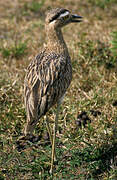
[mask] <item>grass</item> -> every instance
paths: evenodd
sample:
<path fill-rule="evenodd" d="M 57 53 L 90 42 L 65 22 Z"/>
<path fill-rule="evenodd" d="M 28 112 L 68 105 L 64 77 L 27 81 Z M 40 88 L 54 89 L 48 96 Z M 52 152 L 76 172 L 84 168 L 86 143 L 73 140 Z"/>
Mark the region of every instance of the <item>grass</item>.
<path fill-rule="evenodd" d="M 70 9 L 84 17 L 84 21 L 81 24 L 71 25 L 63 29 L 64 36 L 72 59 L 73 75 L 73 79 L 70 87 L 67 92 L 64 102 L 61 108 L 59 127 L 60 134 L 57 138 L 57 155 L 58 159 L 53 177 L 53 179 L 68 179 L 94 180 L 96 179 L 113 180 L 117 178 L 117 75 L 116 52 L 116 32 L 117 24 L 115 11 L 117 6 L 115 1 L 100 1 L 104 7 L 96 1 L 91 1 L 83 2 L 78 0 L 77 4 L 73 1 L 32 1 L 29 0 L 12 2 L 8 0 L 8 2 L 2 1 L 1 11 L 0 42 L 0 129 L 0 180 L 13 179 L 17 180 L 26 179 L 52 179 L 49 174 L 51 155 L 51 147 L 49 143 L 44 144 L 44 137 L 46 133 L 45 122 L 41 120 L 35 129 L 35 134 L 42 134 L 41 145 L 40 142 L 32 144 L 27 144 L 26 148 L 19 152 L 16 147 L 16 141 L 20 134 L 26 121 L 26 115 L 23 98 L 23 85 L 25 74 L 25 70 L 30 61 L 39 51 L 45 41 L 44 26 L 44 14 L 47 9 L 58 6 Z M 78 125 L 78 117 L 82 112 L 86 112 L 90 120 L 84 128 L 83 124 L 80 128 Z M 49 118 L 53 123 L 55 106 L 49 112 Z M 108 4 L 110 9 L 107 14 L 107 8 Z"/>
<path fill-rule="evenodd" d="M 9 57 L 13 58 L 13 57 L 17 59 L 21 58 L 22 56 L 26 55 L 27 45 L 24 41 L 24 43 L 19 42 L 21 43 L 19 43 L 12 47 L 8 48 L 6 47 L 5 49 L 4 47 L 2 48 L 1 49 L 2 54 L 3 58 L 9 58 Z"/>
<path fill-rule="evenodd" d="M 24 6 L 24 10 L 27 11 L 29 10 L 30 11 L 34 13 L 39 13 L 39 10 L 44 6 L 45 0 L 42 0 L 38 2 L 37 0 L 35 2 L 34 0 L 30 2 L 25 2 Z"/>
<path fill-rule="evenodd" d="M 113 4 L 111 3 L 116 3 L 116 0 L 100 0 L 92 1 L 94 0 L 89 0 L 90 3 L 99 7 L 103 9 L 109 7 L 109 5 Z"/>
<path fill-rule="evenodd" d="M 111 33 L 112 37 L 112 41 L 111 42 L 112 46 L 111 50 L 114 56 L 115 56 L 115 60 L 117 56 L 117 32 L 113 32 Z"/>

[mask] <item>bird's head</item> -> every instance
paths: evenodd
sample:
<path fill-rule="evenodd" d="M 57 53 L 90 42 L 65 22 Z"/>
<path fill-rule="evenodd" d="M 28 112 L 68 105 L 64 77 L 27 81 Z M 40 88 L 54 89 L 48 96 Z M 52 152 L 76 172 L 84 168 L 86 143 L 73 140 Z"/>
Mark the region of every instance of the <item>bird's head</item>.
<path fill-rule="evenodd" d="M 46 20 L 44 21 L 46 21 L 46 25 L 52 27 L 56 28 L 54 29 L 58 28 L 61 28 L 66 25 L 72 23 L 77 23 L 82 21 L 82 17 L 76 14 L 72 14 L 69 10 L 62 8 L 55 8 L 57 9 L 53 9 L 48 12 L 46 16 Z"/>

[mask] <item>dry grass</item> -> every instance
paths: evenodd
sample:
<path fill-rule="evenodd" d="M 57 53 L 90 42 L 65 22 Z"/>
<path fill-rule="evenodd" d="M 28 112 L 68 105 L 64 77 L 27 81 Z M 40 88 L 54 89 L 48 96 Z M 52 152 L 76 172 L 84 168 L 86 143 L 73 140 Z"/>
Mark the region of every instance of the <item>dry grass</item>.
<path fill-rule="evenodd" d="M 30 61 L 39 51 L 45 41 L 44 24 L 44 19 L 46 10 L 55 7 L 64 7 L 69 9 L 76 13 L 78 13 L 84 17 L 84 22 L 80 24 L 73 24 L 63 29 L 64 36 L 67 43 L 72 60 L 73 72 L 73 79 L 70 87 L 66 95 L 65 100 L 61 109 L 60 120 L 60 137 L 58 137 L 58 144 L 57 153 L 59 158 L 53 178 L 54 179 L 117 179 L 117 91 L 117 66 L 113 56 L 110 50 L 111 46 L 111 32 L 117 30 L 117 13 L 116 15 L 117 5 L 115 0 L 105 4 L 104 0 L 99 3 L 89 0 L 86 2 L 80 0 L 76 1 L 58 1 L 48 0 L 50 1 L 18 0 L 13 1 L 7 0 L 0 0 L 0 14 L 1 18 L 0 25 L 0 172 L 0 179 L 14 179 L 18 180 L 25 179 L 51 179 L 48 172 L 51 153 L 51 147 L 48 145 L 30 144 L 26 149 L 21 152 L 17 151 L 15 142 L 20 134 L 26 119 L 26 117 L 23 100 L 23 82 L 25 74 L 25 70 Z M 77 115 L 84 111 L 86 112 L 92 123 L 87 124 L 86 128 L 77 128 Z M 36 133 L 41 133 L 45 129 L 44 122 L 41 121 L 36 129 Z M 54 118 L 53 113 L 56 109 L 52 109 L 49 113 L 51 121 Z M 92 114 L 92 110 L 102 113 L 98 115 Z"/>

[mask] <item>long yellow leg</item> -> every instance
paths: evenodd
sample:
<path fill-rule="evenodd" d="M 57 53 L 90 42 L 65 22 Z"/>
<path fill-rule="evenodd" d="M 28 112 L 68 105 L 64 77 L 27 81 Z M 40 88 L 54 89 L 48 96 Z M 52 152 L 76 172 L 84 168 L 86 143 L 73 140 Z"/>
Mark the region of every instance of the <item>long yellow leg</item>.
<path fill-rule="evenodd" d="M 46 121 L 47 132 L 48 131 L 50 140 L 51 142 L 51 146 L 53 143 L 53 139 L 50 126 L 49 124 L 48 117 L 46 116 L 44 117 Z"/>
<path fill-rule="evenodd" d="M 50 173 L 53 174 L 53 168 L 55 157 L 56 152 L 55 154 L 56 143 L 55 145 L 56 141 L 56 134 L 58 126 L 58 117 L 60 106 L 60 104 L 57 104 L 57 108 L 55 120 L 54 129 L 53 135 L 53 139 L 52 143 L 53 141 L 52 146 L 52 151 L 51 164 Z"/>

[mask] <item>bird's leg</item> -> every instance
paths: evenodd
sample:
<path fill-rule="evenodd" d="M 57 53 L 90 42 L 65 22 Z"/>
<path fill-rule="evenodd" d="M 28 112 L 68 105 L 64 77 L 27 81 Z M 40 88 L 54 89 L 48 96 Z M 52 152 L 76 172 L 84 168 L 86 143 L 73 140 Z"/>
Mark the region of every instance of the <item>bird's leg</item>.
<path fill-rule="evenodd" d="M 36 124 L 36 123 L 31 122 L 27 122 L 24 129 L 24 134 L 25 136 L 32 135 L 33 134 L 34 128 Z"/>
<path fill-rule="evenodd" d="M 52 148 L 52 152 L 51 163 L 51 167 L 50 172 L 52 175 L 53 171 L 53 166 L 55 158 L 56 151 L 55 153 L 56 143 L 55 145 L 56 141 L 56 134 L 58 126 L 58 116 L 60 108 L 60 104 L 58 102 L 57 107 L 57 109 L 55 119 L 54 130 L 53 135 Z"/>
<path fill-rule="evenodd" d="M 46 124 L 47 130 L 49 134 L 50 142 L 51 140 L 51 146 L 53 144 L 53 140 L 51 130 L 48 119 L 47 115 L 45 115 L 44 118 L 46 120 Z"/>

